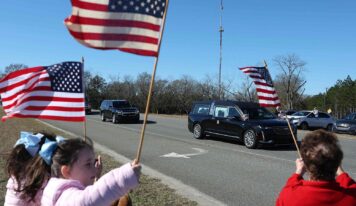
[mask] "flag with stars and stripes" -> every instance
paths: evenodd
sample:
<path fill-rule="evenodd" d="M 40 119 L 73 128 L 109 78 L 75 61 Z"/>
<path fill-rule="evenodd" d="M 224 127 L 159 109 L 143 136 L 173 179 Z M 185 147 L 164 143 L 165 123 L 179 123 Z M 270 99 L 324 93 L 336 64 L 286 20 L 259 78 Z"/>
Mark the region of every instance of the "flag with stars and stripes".
<path fill-rule="evenodd" d="M 265 107 L 275 107 L 280 106 L 280 101 L 273 85 L 272 79 L 266 67 L 244 67 L 239 69 L 250 76 L 253 80 L 255 84 L 260 106 Z"/>
<path fill-rule="evenodd" d="M 82 63 L 78 62 L 64 62 L 48 66 L 42 66 L 15 71 L 10 73 L 0 80 L 0 91 L 3 108 L 6 114 L 2 119 L 4 121 L 8 118 L 16 117 L 21 118 L 37 118 L 66 121 L 84 121 L 85 117 L 84 103 L 85 101 L 83 87 L 83 72 Z"/>
<path fill-rule="evenodd" d="M 148 56 L 158 56 L 158 48 L 161 26 L 166 4 L 166 0 L 72 0 L 72 15 L 65 19 L 65 23 L 70 33 L 77 41 L 86 46 L 98 49 L 118 49 L 125 52 Z"/>

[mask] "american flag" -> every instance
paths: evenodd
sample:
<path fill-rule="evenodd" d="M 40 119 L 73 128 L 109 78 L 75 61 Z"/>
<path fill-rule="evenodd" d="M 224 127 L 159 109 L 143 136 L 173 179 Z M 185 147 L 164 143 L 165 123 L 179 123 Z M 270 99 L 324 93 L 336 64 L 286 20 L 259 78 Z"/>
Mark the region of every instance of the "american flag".
<path fill-rule="evenodd" d="M 263 107 L 275 107 L 280 106 L 280 101 L 273 85 L 272 79 L 266 67 L 244 67 L 239 69 L 243 71 L 243 72 L 249 75 L 253 80 L 255 84 L 259 101 L 259 104 Z"/>
<path fill-rule="evenodd" d="M 83 70 L 81 62 L 65 62 L 48 66 L 42 66 L 20 70 L 10 73 L 0 80 L 0 90 L 3 106 L 6 116 L 1 117 L 3 122 L 8 118 L 16 117 L 21 118 L 37 118 L 57 120 L 68 121 L 84 121 L 85 117 L 84 104 L 83 79 Z"/>
<path fill-rule="evenodd" d="M 77 41 L 86 46 L 98 49 L 118 49 L 123 51 L 140 55 L 151 56 L 158 56 L 158 48 L 161 26 L 166 4 L 165 0 L 72 0 L 72 15 L 64 21 L 70 33 Z"/>

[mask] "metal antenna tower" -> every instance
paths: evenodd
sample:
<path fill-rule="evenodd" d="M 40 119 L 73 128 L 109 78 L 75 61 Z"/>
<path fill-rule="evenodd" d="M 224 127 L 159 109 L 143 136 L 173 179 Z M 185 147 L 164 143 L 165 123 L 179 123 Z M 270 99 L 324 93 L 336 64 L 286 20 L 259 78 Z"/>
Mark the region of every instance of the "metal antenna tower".
<path fill-rule="evenodd" d="M 222 91 L 221 86 L 221 74 L 222 58 L 222 34 L 224 31 L 223 27 L 222 26 L 222 22 L 223 6 L 223 0 L 221 0 L 221 7 L 220 22 L 220 26 L 219 30 L 220 34 L 220 53 L 219 70 L 219 89 L 218 91 L 219 99 L 221 99 L 221 95 Z"/>

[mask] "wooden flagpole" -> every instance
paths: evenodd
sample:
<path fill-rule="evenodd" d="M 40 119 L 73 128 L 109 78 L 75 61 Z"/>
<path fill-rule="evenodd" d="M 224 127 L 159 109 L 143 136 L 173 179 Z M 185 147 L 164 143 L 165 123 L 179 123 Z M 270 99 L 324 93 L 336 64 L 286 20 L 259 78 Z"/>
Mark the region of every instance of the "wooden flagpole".
<path fill-rule="evenodd" d="M 293 138 L 295 146 L 296 146 L 297 151 L 300 158 L 302 158 L 301 155 L 297 142 L 296 138 L 295 137 L 289 121 L 287 117 L 288 116 L 285 116 L 281 118 L 285 118 L 286 122 L 287 122 L 288 126 Z M 264 59 L 265 68 L 268 70 L 267 64 L 265 60 Z"/>
<path fill-rule="evenodd" d="M 166 16 L 168 9 L 169 0 L 166 0 L 166 2 L 165 13 L 164 11 L 162 22 L 163 20 L 159 41 L 158 49 L 157 54 L 157 58 L 156 56 L 152 74 L 151 79 L 148 96 L 147 99 L 145 111 L 143 125 L 142 124 L 141 136 L 139 146 L 137 152 L 136 158 L 139 163 L 142 150 L 144 138 L 145 131 L 147 123 L 147 119 L 149 110 L 151 97 L 154 84 L 155 77 L 158 60 L 160 51 L 161 43 L 162 42 L 165 25 Z"/>
<path fill-rule="evenodd" d="M 83 74 L 82 79 L 83 77 L 82 81 L 82 85 L 84 96 L 84 101 L 86 101 L 85 96 L 85 92 L 86 94 L 85 89 L 86 89 L 85 87 L 84 72 L 84 57 L 82 57 L 82 73 L 83 71 L 82 76 Z M 84 139 L 85 143 L 87 141 L 86 128 L 86 120 L 85 111 L 84 112 L 84 120 L 83 125 Z M 85 109 L 85 105 L 84 104 L 84 109 Z"/>

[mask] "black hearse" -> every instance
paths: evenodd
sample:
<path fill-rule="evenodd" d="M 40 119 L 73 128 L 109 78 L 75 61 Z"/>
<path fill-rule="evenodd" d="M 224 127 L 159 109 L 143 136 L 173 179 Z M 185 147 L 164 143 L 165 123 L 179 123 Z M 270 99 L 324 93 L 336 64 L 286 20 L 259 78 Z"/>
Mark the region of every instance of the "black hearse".
<path fill-rule="evenodd" d="M 276 116 L 266 109 L 258 105 L 260 104 L 249 102 L 225 101 L 202 101 L 194 103 L 188 117 L 188 130 L 193 133 L 193 137 L 197 139 L 203 138 L 206 135 L 231 138 L 237 139 L 243 142 L 247 148 L 255 148 L 259 145 L 268 144 L 274 145 L 281 144 L 293 144 L 294 142 L 286 120 L 277 118 Z M 296 138 L 297 136 L 297 128 L 292 124 L 291 126 Z"/>

